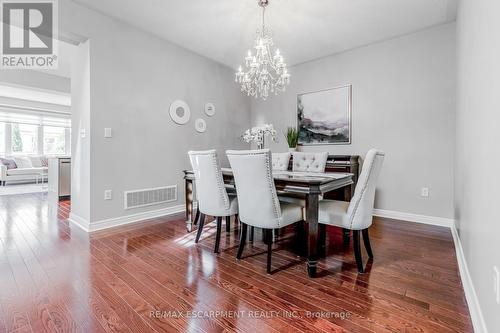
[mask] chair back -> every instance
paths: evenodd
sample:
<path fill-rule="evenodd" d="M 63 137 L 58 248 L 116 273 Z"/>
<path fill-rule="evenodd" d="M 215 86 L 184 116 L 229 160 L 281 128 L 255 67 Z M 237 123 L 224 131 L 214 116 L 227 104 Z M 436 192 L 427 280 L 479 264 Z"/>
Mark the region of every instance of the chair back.
<path fill-rule="evenodd" d="M 209 150 L 207 151 L 189 151 L 188 153 L 195 177 L 196 195 L 200 211 L 205 214 L 215 216 L 219 216 L 229 209 L 230 201 L 226 191 L 220 166 L 217 156 L 216 150 Z"/>
<path fill-rule="evenodd" d="M 366 155 L 362 170 L 357 183 L 354 194 L 350 202 L 347 213 L 350 229 L 357 230 L 367 229 L 372 223 L 372 215 L 373 211 L 376 186 L 377 182 L 384 159 L 385 153 L 375 149 L 371 149 Z"/>
<path fill-rule="evenodd" d="M 287 152 L 285 153 L 272 153 L 272 170 L 282 171 L 286 171 L 288 170 L 291 153 Z"/>
<path fill-rule="evenodd" d="M 293 164 L 292 169 L 293 171 L 310 172 L 325 172 L 326 164 L 328 156 L 328 152 L 313 153 L 305 152 L 293 152 Z"/>
<path fill-rule="evenodd" d="M 281 210 L 279 201 L 277 196 L 271 169 L 271 154 L 269 149 L 257 150 L 235 151 L 230 150 L 226 152 L 232 169 L 238 198 L 239 210 L 239 217 L 242 222 L 249 225 L 269 229 L 279 227 L 279 222 L 281 218 Z"/>

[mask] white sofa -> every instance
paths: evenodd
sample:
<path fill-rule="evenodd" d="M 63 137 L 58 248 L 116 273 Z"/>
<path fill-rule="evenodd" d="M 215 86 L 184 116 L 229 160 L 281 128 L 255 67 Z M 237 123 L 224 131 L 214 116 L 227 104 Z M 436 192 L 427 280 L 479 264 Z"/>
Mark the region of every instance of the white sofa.
<path fill-rule="evenodd" d="M 9 169 L 6 165 L 0 162 L 0 185 L 5 186 L 7 182 L 18 181 L 40 181 L 47 180 L 48 171 L 47 162 L 47 158 L 44 156 L 16 156 L 6 158 L 15 162 L 17 167 Z"/>

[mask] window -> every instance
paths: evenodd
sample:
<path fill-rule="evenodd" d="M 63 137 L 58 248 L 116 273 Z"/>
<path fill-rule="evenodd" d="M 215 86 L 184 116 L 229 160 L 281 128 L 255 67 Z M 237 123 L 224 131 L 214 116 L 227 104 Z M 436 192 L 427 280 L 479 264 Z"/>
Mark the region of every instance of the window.
<path fill-rule="evenodd" d="M 60 155 L 65 154 L 66 147 L 65 132 L 65 128 L 61 127 L 45 126 L 43 128 L 43 153 L 49 155 L 57 154 Z"/>
<path fill-rule="evenodd" d="M 6 153 L 5 146 L 6 142 L 5 137 L 5 123 L 0 122 L 0 156 L 5 156 L 5 151 Z"/>
<path fill-rule="evenodd" d="M 47 90 L 0 83 L 0 156 L 25 155 L 69 155 L 71 151 L 71 114 L 71 98 L 70 94 Z"/>
<path fill-rule="evenodd" d="M 71 155 L 71 128 L 62 126 L 39 125 L 10 122 L 0 122 L 0 157 L 15 155 Z"/>
<path fill-rule="evenodd" d="M 38 125 L 31 125 L 14 123 L 12 124 L 11 137 L 11 148 L 13 154 L 37 154 L 38 130 Z"/>

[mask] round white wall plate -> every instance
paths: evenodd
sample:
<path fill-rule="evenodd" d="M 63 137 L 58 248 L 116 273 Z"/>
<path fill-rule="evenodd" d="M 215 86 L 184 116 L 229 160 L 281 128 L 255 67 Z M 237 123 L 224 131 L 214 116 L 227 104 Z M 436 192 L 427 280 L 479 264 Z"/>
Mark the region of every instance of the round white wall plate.
<path fill-rule="evenodd" d="M 187 124 L 185 123 L 189 122 L 191 113 L 190 114 L 190 109 L 188 105 L 185 101 L 179 100 L 175 100 L 170 106 L 170 111 L 169 111 L 171 119 L 176 123 L 182 125 Z"/>
<path fill-rule="evenodd" d="M 214 116 L 215 114 L 215 107 L 213 103 L 206 103 L 205 106 L 205 110 L 204 110 L 206 115 L 209 116 Z"/>
<path fill-rule="evenodd" d="M 206 131 L 207 126 L 205 120 L 201 118 L 197 118 L 195 122 L 195 128 L 197 132 L 202 133 Z"/>

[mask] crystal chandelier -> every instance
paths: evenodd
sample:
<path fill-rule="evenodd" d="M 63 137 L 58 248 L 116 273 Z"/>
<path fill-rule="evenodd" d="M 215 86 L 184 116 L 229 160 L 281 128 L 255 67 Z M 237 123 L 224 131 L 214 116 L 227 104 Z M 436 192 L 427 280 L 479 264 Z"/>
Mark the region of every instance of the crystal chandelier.
<path fill-rule="evenodd" d="M 262 28 L 257 31 L 254 46 L 256 54 L 253 56 L 250 49 L 245 59 L 246 68 L 244 73 L 241 65 L 235 75 L 235 81 L 241 84 L 241 91 L 246 92 L 248 96 L 261 97 L 264 101 L 268 97 L 270 92 L 276 95 L 280 92 L 285 90 L 290 81 L 290 75 L 287 70 L 283 57 L 277 48 L 273 57 L 272 52 L 273 43 L 271 31 L 265 27 L 265 8 L 269 4 L 269 0 L 259 0 L 258 3 L 262 8 Z"/>

